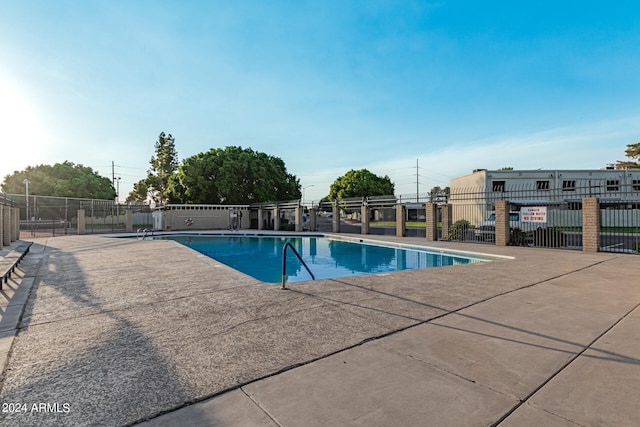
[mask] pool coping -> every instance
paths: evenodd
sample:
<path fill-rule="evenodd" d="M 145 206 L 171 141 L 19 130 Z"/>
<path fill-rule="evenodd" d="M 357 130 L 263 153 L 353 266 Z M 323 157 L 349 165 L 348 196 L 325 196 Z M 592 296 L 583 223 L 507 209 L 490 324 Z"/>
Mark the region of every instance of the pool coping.
<path fill-rule="evenodd" d="M 402 271 L 421 270 L 432 268 L 451 267 L 451 265 L 399 269 L 387 271 L 369 272 L 360 272 L 356 274 L 351 274 L 301 280 L 285 279 L 280 280 L 280 274 L 278 281 L 265 281 L 209 255 L 171 238 L 173 236 L 216 237 L 275 237 L 295 239 L 300 238 L 322 238 L 337 241 L 368 245 L 383 248 L 412 250 L 430 255 L 454 256 L 460 258 L 477 262 L 491 262 L 501 259 L 514 260 L 514 256 L 483 253 L 466 250 L 446 249 L 425 245 L 392 242 L 384 239 L 385 235 L 379 240 L 356 236 L 332 233 L 271 231 L 264 232 L 216 230 L 208 231 L 188 231 L 176 231 L 158 232 L 146 237 L 119 234 L 115 235 L 105 235 L 101 237 L 130 238 L 136 238 L 142 240 L 157 240 L 165 236 L 170 240 L 194 250 L 198 254 L 207 256 L 233 269 L 239 273 L 245 275 L 269 285 L 280 284 L 284 289 L 286 283 L 307 282 L 313 280 L 328 280 L 369 275 L 385 275 Z M 307 265 L 303 263 L 313 278 L 314 276 Z"/>
<path fill-rule="evenodd" d="M 335 240 L 361 242 L 383 246 L 407 248 L 425 250 L 442 253 L 461 254 L 468 254 L 486 258 L 507 259 L 514 259 L 514 256 L 483 252 L 479 252 L 467 250 L 449 249 L 444 249 L 441 247 L 426 245 L 399 243 L 388 241 L 381 245 L 380 240 L 371 238 L 371 235 L 358 235 L 318 232 L 294 232 L 263 230 L 257 231 L 240 230 L 240 231 L 219 230 L 203 231 L 190 231 L 156 231 L 148 237 L 170 235 L 220 236 L 249 236 L 267 237 L 271 236 L 286 237 L 324 237 L 331 238 Z M 119 234 L 108 234 L 102 235 L 99 237 L 116 238 L 140 238 L 134 233 L 121 233 Z M 375 236 L 381 239 L 394 237 L 396 236 Z M 453 242 L 441 241 L 447 243 Z"/>

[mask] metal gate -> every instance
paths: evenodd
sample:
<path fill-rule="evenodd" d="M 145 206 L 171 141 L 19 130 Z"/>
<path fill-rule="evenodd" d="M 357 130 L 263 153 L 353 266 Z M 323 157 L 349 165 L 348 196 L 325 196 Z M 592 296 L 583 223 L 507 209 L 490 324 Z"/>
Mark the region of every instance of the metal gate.
<path fill-rule="evenodd" d="M 527 203 L 512 202 L 510 216 L 510 245 L 572 249 L 582 250 L 582 207 L 580 202 L 568 202 L 548 203 L 532 201 Z"/>
<path fill-rule="evenodd" d="M 631 202 L 609 201 L 600 201 L 600 251 L 607 252 L 616 252 L 636 254 L 640 254 L 640 200 Z"/>

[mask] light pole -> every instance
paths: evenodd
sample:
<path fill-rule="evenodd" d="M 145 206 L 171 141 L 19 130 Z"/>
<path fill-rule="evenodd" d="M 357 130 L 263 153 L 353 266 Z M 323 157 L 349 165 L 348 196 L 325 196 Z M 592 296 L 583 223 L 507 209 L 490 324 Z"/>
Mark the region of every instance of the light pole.
<path fill-rule="evenodd" d="M 119 185 L 121 177 L 117 177 L 117 188 L 116 199 L 116 203 L 119 207 Z"/>
<path fill-rule="evenodd" d="M 26 186 L 26 216 L 27 232 L 29 229 L 29 180 L 25 178 L 23 181 L 23 182 Z"/>
<path fill-rule="evenodd" d="M 305 202 L 305 198 L 304 196 L 306 187 L 307 188 L 315 186 L 312 184 L 313 185 L 308 185 L 304 187 L 303 186 L 302 193 L 302 204 L 306 203 Z"/>

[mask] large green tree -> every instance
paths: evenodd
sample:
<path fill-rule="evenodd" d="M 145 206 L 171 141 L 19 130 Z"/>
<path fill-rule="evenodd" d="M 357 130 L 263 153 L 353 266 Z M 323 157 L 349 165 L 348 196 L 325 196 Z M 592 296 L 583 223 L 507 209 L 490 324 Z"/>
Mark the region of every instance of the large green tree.
<path fill-rule="evenodd" d="M 52 165 L 40 165 L 33 167 L 28 167 L 22 171 L 17 171 L 5 177 L 1 187 L 3 192 L 11 194 L 24 194 L 26 190 L 24 180 L 29 180 L 29 195 L 100 199 L 115 199 L 116 192 L 110 179 L 99 175 L 92 168 L 66 161 Z"/>
<path fill-rule="evenodd" d="M 171 178 L 176 172 L 179 166 L 179 162 L 177 152 L 175 146 L 175 139 L 172 135 L 161 132 L 155 144 L 155 154 L 150 161 L 150 168 L 147 173 L 147 177 L 134 184 L 133 190 L 128 196 L 127 201 L 145 201 L 148 197 L 162 204 L 166 201 L 166 192 Z"/>
<path fill-rule="evenodd" d="M 354 197 L 389 195 L 394 195 L 394 185 L 388 176 L 381 177 L 374 174 L 365 168 L 358 170 L 350 170 L 345 175 L 338 178 L 331 185 L 329 194 L 329 198 L 333 200 Z"/>
<path fill-rule="evenodd" d="M 288 173 L 282 159 L 246 148 L 230 146 L 223 149 L 219 148 L 200 153 L 184 160 L 177 173 L 170 178 L 167 195 L 170 202 L 181 203 L 238 204 L 298 199 L 301 194 L 299 180 L 293 175 Z"/>

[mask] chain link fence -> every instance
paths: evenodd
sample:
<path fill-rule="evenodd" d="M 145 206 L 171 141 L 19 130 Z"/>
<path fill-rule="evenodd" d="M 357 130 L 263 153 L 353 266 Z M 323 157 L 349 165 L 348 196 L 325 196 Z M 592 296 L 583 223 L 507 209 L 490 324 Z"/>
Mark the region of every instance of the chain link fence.
<path fill-rule="evenodd" d="M 12 204 L 20 209 L 20 238 L 53 237 L 74 234 L 78 234 L 78 210 L 82 208 L 85 212 L 85 233 L 90 234 L 124 232 L 126 228 L 126 210 L 133 210 L 133 228 L 153 228 L 153 220 L 149 206 L 142 204 L 120 204 L 110 200 L 72 198 L 31 195 L 27 196 L 20 194 L 7 194 L 0 198 L 0 203 Z"/>

